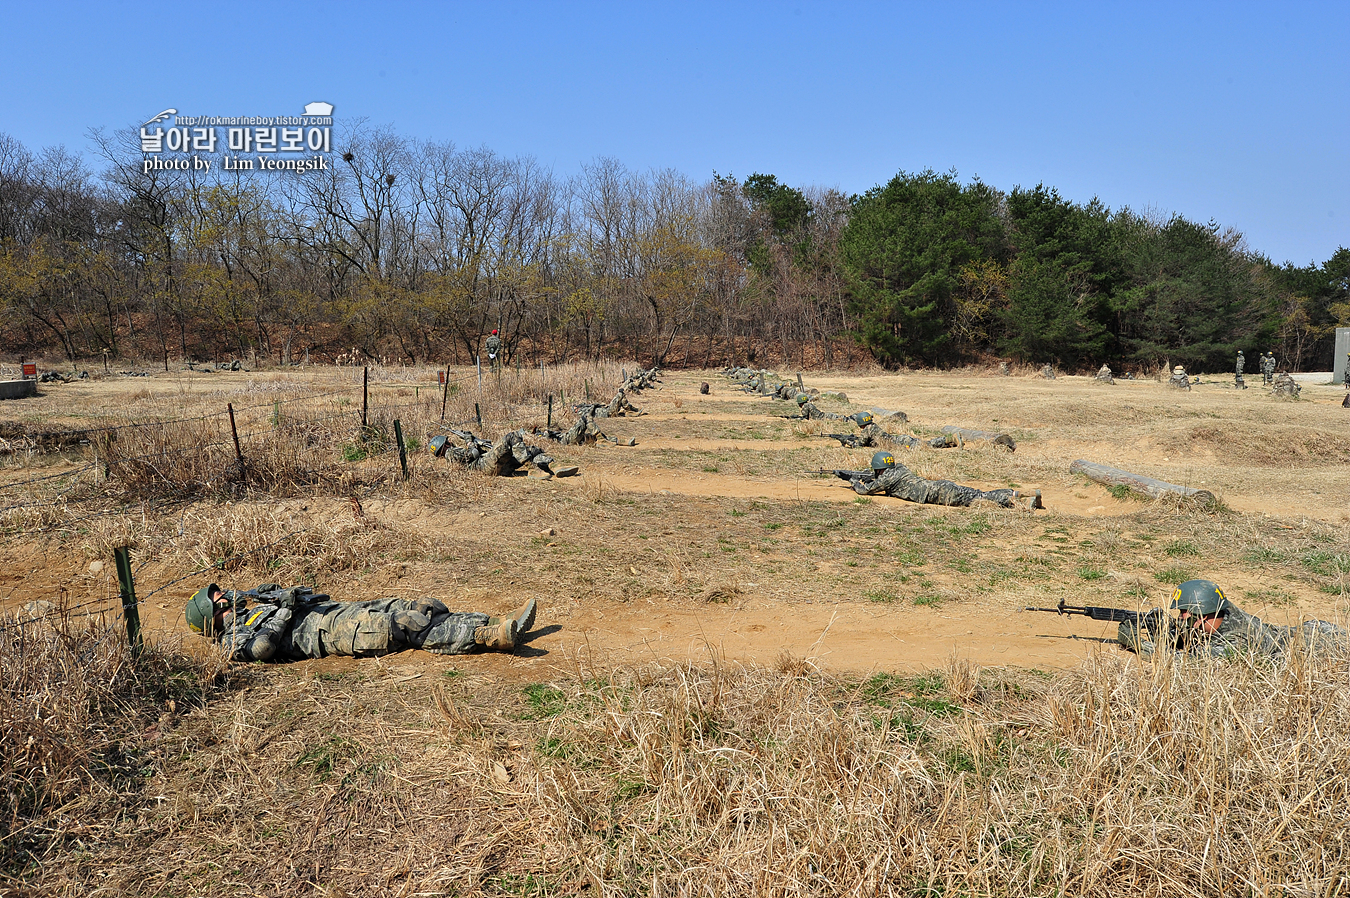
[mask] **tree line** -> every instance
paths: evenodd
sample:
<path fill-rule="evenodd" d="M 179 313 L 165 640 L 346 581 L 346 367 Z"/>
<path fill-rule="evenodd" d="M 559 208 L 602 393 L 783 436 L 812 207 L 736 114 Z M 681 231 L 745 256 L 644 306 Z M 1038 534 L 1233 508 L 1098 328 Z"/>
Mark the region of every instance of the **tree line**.
<path fill-rule="evenodd" d="M 352 353 L 415 363 L 471 362 L 486 332 L 500 330 L 509 364 L 621 356 L 651 364 L 708 366 L 733 362 L 807 366 L 847 364 L 868 355 L 884 365 L 958 365 L 1000 357 L 1065 366 L 1146 368 L 1169 362 L 1210 370 L 1226 367 L 1237 348 L 1273 352 L 1292 369 L 1327 363 L 1335 325 L 1350 322 L 1350 252 L 1343 248 L 1322 265 L 1279 266 L 1248 248 L 1234 229 L 1066 200 L 1044 185 L 1007 192 L 948 173 L 899 173 L 886 184 L 852 198 L 828 189 L 790 187 L 768 173 L 695 181 L 671 169 L 635 173 L 616 160 L 601 157 L 565 179 L 535 162 L 359 126 L 341 137 L 326 169 L 302 174 L 145 169 L 136 131 L 91 133 L 98 172 L 60 147 L 36 152 L 0 133 L 0 344 L 9 352 L 87 358 L 207 359 L 259 355 L 282 364 Z"/>

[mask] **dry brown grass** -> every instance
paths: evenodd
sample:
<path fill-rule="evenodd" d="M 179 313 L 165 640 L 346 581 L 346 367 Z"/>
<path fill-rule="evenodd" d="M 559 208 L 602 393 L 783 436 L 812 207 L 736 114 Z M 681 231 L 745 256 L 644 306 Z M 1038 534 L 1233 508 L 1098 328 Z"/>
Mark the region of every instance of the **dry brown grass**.
<path fill-rule="evenodd" d="M 202 702 L 221 665 L 204 665 L 149 645 L 136 660 L 130 654 L 122 622 L 91 619 L 59 607 L 39 621 L 0 616 L 0 814 L 0 892 L 23 881 L 42 858 L 110 837 L 125 809 L 141 803 L 147 777 L 162 760 L 152 743 L 170 727 L 175 716 Z"/>
<path fill-rule="evenodd" d="M 276 671 L 174 731 L 149 790 L 166 798 L 140 806 L 131 843 L 100 833 L 97 867 L 55 856 L 28 879 L 36 894 L 101 885 L 128 894 L 360 894 L 605 895 L 774 894 L 1196 896 L 1227 894 L 1339 895 L 1347 887 L 1350 779 L 1342 768 L 1350 727 L 1347 659 L 1297 656 L 1285 665 L 1143 663 L 1105 656 L 1056 679 L 976 670 L 959 662 L 926 676 L 838 680 L 788 658 L 773 671 L 714 664 L 663 669 L 602 670 L 581 662 L 576 677 L 517 691 L 459 675 L 424 684 L 379 670 L 302 680 Z"/>

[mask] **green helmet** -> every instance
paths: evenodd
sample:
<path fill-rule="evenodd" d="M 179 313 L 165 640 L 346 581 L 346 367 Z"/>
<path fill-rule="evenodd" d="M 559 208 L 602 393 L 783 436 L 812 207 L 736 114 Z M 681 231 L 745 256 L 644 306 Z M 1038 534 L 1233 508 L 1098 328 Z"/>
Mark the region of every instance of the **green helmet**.
<path fill-rule="evenodd" d="M 185 609 L 185 615 L 189 628 L 196 633 L 204 635 L 210 635 L 214 624 L 214 604 L 210 596 L 220 588 L 214 583 L 197 591 L 189 600 Z"/>
<path fill-rule="evenodd" d="M 895 459 L 892 453 L 885 451 L 879 451 L 872 456 L 871 467 L 874 471 L 884 470 L 895 466 Z"/>
<path fill-rule="evenodd" d="M 873 415 L 869 412 L 858 412 L 852 417 L 858 427 L 865 427 L 873 423 Z"/>
<path fill-rule="evenodd" d="M 809 400 L 809 396 L 804 393 L 798 393 L 795 398 L 796 403 L 800 406 L 804 406 Z"/>
<path fill-rule="evenodd" d="M 1181 583 L 1174 592 L 1171 608 L 1199 616 L 1204 616 L 1217 614 L 1222 615 L 1233 607 L 1228 601 L 1218 586 L 1211 581 L 1200 579 L 1193 579 Z"/>

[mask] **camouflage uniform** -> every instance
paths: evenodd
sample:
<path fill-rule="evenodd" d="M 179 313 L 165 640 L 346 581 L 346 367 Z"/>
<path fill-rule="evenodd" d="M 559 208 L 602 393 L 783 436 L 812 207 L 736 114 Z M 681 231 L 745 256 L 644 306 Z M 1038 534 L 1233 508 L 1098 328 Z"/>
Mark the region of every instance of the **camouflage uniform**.
<path fill-rule="evenodd" d="M 528 434 L 524 431 L 511 431 L 491 444 L 477 438 L 469 439 L 464 447 L 449 446 L 443 436 L 431 440 L 430 446 L 436 454 L 447 456 L 472 469 L 497 476 L 508 476 L 525 464 L 530 463 L 546 473 L 552 473 L 550 469 L 553 459 L 538 447 L 527 444 L 524 439 Z"/>
<path fill-rule="evenodd" d="M 1221 659 L 1246 658 L 1257 656 L 1279 658 L 1290 649 L 1303 645 L 1316 649 L 1350 645 L 1350 633 L 1325 621 L 1307 621 L 1297 627 L 1270 625 L 1229 605 L 1214 634 L 1207 634 L 1198 628 L 1175 622 L 1159 614 L 1158 619 L 1166 626 L 1141 629 L 1138 621 L 1122 621 L 1118 627 L 1117 642 L 1145 658 L 1159 651 L 1173 651 Z"/>
<path fill-rule="evenodd" d="M 490 367 L 496 369 L 501 363 L 502 340 L 495 332 L 486 339 L 484 346 L 489 358 Z"/>
<path fill-rule="evenodd" d="M 1169 386 L 1179 389 L 1184 389 L 1188 391 L 1191 389 L 1190 379 L 1182 366 L 1176 366 L 1168 381 Z"/>
<path fill-rule="evenodd" d="M 334 655 L 360 657 L 379 656 L 415 647 L 441 654 L 463 654 L 476 650 L 475 631 L 490 624 L 489 615 L 470 612 L 451 612 L 437 599 L 404 600 L 393 598 L 362 602 L 322 602 L 290 608 L 261 603 L 236 613 L 218 639 L 234 661 L 296 660 Z"/>
<path fill-rule="evenodd" d="M 1260 361 L 1260 365 L 1263 377 L 1263 385 L 1270 385 L 1273 380 L 1276 363 L 1273 353 L 1268 352 L 1263 354 Z"/>
<path fill-rule="evenodd" d="M 845 448 L 877 448 L 882 449 L 897 448 L 914 449 L 926 444 L 933 449 L 958 448 L 963 445 L 961 437 L 953 434 L 944 434 L 925 441 L 910 435 L 896 435 L 883 430 L 879 425 L 872 423 L 862 427 L 857 435 L 828 435 L 838 437 Z"/>
<path fill-rule="evenodd" d="M 1245 358 L 1243 352 L 1239 350 L 1236 357 L 1235 374 L 1235 386 L 1242 389 L 1246 388 L 1243 376 L 1245 367 Z"/>
<path fill-rule="evenodd" d="M 1056 379 L 1056 373 L 1054 368 L 1051 364 L 1047 363 L 1043 368 L 1041 372 L 1042 376 L 1047 379 Z"/>
<path fill-rule="evenodd" d="M 811 401 L 809 400 L 800 404 L 801 416 L 807 419 L 814 420 L 842 420 L 850 416 L 823 412 Z"/>
<path fill-rule="evenodd" d="M 592 412 L 589 407 L 580 411 L 577 421 L 565 432 L 554 430 L 535 430 L 534 434 L 554 440 L 564 445 L 593 445 L 598 441 L 611 442 L 617 445 L 636 446 L 636 441 L 631 438 L 625 442 L 607 435 L 596 424 Z"/>
<path fill-rule="evenodd" d="M 1278 398 L 1289 399 L 1298 399 L 1301 392 L 1301 387 L 1286 371 L 1274 378 L 1272 395 Z"/>
<path fill-rule="evenodd" d="M 1004 507 L 1013 507 L 1018 494 L 1013 488 L 984 491 L 943 480 L 931 481 L 918 477 L 905 467 L 898 463 L 876 475 L 853 480 L 852 485 L 855 492 L 863 496 L 886 495 L 922 504 L 934 504 L 952 506 L 968 506 L 977 501 L 989 501 Z"/>
<path fill-rule="evenodd" d="M 1113 374 L 1112 370 L 1108 365 L 1104 363 L 1096 374 L 1095 379 L 1097 381 L 1110 384 L 1114 384 Z"/>

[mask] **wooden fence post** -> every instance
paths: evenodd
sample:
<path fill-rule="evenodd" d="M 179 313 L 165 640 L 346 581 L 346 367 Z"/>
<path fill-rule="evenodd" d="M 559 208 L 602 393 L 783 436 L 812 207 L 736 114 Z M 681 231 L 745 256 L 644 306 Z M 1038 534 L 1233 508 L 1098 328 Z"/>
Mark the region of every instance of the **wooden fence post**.
<path fill-rule="evenodd" d="M 368 373 L 369 369 L 366 365 L 363 369 L 363 396 L 362 417 L 361 421 L 363 430 L 368 424 Z"/>
<path fill-rule="evenodd" d="M 242 474 L 244 464 L 238 436 L 235 415 L 232 405 L 232 403 L 227 403 L 227 407 L 232 434 L 233 442 L 236 453 L 236 459 Z"/>

